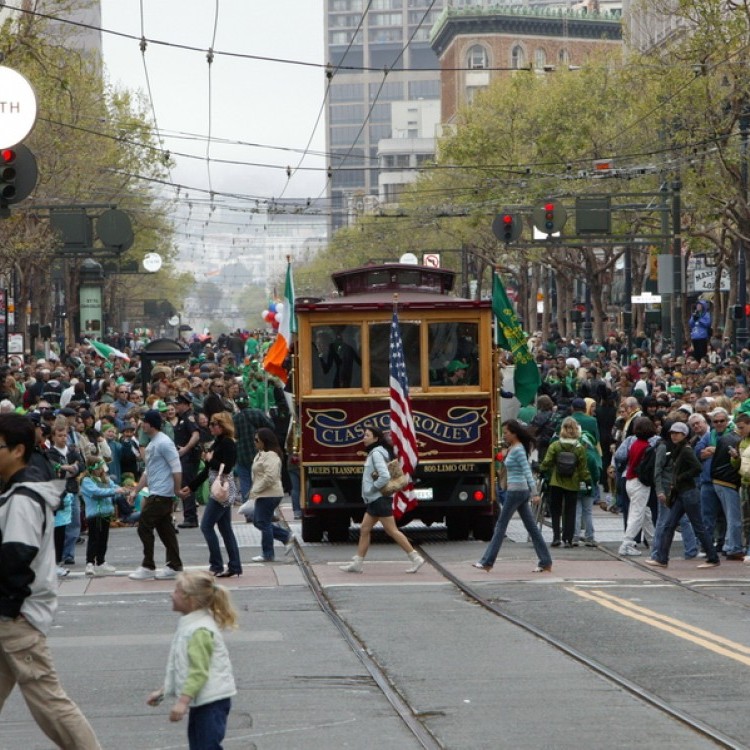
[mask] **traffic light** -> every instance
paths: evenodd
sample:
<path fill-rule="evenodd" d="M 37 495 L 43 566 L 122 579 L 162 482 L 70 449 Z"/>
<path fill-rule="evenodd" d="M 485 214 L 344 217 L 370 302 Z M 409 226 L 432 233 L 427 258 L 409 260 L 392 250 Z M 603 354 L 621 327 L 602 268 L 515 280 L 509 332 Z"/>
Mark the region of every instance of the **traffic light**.
<path fill-rule="evenodd" d="M 496 215 L 492 225 L 492 230 L 497 239 L 506 243 L 513 242 L 519 239 L 523 231 L 522 216 L 506 211 Z"/>
<path fill-rule="evenodd" d="M 16 166 L 17 152 L 12 148 L 0 149 L 0 160 L 2 163 L 0 167 L 0 200 L 6 203 L 13 200 L 16 196 L 16 182 L 17 170 Z"/>
<path fill-rule="evenodd" d="M 532 216 L 535 227 L 541 232 L 548 235 L 560 232 L 567 219 L 567 213 L 564 207 L 554 200 L 548 200 L 541 206 L 535 209 Z"/>
<path fill-rule="evenodd" d="M 15 146 L 0 150 L 0 207 L 20 202 L 30 195 L 36 185 L 38 174 L 36 160 L 33 153 L 23 143 Z"/>

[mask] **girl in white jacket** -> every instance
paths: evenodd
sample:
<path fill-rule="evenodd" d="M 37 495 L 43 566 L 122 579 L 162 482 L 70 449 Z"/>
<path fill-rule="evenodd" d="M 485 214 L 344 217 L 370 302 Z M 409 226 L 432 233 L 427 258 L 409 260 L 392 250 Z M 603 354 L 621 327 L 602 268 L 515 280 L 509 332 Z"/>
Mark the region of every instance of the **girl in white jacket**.
<path fill-rule="evenodd" d="M 176 698 L 168 716 L 172 722 L 181 721 L 189 707 L 188 738 L 190 750 L 219 750 L 225 735 L 228 715 L 231 707 L 231 697 L 237 694 L 231 662 L 220 630 L 237 627 L 237 615 L 227 590 L 216 584 L 214 578 L 206 571 L 185 571 L 177 576 L 175 589 L 172 595 L 173 610 L 182 613 L 170 650 L 164 686 L 148 695 L 147 704 L 155 707 L 166 697 Z"/>

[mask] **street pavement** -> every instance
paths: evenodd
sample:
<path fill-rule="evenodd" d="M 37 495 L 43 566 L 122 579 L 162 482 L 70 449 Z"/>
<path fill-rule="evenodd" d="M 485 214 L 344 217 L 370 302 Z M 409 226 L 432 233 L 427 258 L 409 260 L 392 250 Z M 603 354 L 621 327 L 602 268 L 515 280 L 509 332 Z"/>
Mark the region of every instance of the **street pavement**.
<path fill-rule="evenodd" d="M 633 745 L 689 750 L 711 746 L 706 739 L 640 702 L 534 636 L 473 605 L 428 564 L 416 575 L 405 574 L 406 558 L 394 544 L 377 534 L 362 575 L 345 574 L 337 567 L 354 553 L 353 543 L 302 545 L 330 598 L 445 748 L 629 748 Z M 676 550 L 668 572 L 708 592 L 720 592 L 726 603 L 666 584 L 657 574 L 614 559 L 593 548 L 554 551 L 554 574 L 541 577 L 530 572 L 536 561 L 523 527 L 514 522 L 491 574 L 470 568 L 486 546 L 479 542 L 445 542 L 444 530 L 407 527 L 407 533 L 450 569 L 504 607 L 657 692 L 718 723 L 734 736 L 747 737 L 745 677 L 750 661 L 750 640 L 746 634 L 747 609 L 740 606 L 750 584 L 750 566 L 727 562 L 717 570 L 699 571 Z M 240 617 L 240 629 L 227 637 L 240 692 L 233 703 L 225 749 L 419 748 L 359 660 L 315 602 L 296 564 L 277 549 L 279 563 L 245 564 L 242 578 L 228 580 Z M 118 576 L 91 579 L 83 576 L 83 549 L 78 547 L 78 564 L 61 584 L 58 615 L 49 641 L 62 682 L 93 724 L 105 750 L 163 750 L 187 747 L 185 724 L 169 724 L 167 701 L 157 708 L 145 706 L 146 694 L 161 684 L 169 645 L 178 616 L 170 610 L 171 581 L 131 581 L 126 574 L 140 563 L 140 544 L 134 528 L 112 529 L 109 561 L 118 567 Z M 47 750 L 51 745 L 36 727 L 16 689 L 0 717 L 0 750 Z M 199 529 L 185 529 L 178 535 L 186 567 L 207 567 L 205 545 Z M 622 517 L 596 512 L 597 539 L 614 550 L 622 533 Z M 235 528 L 244 561 L 258 553 L 259 533 L 249 524 L 236 524 Z M 660 617 L 674 617 L 675 623 L 661 623 Z"/>

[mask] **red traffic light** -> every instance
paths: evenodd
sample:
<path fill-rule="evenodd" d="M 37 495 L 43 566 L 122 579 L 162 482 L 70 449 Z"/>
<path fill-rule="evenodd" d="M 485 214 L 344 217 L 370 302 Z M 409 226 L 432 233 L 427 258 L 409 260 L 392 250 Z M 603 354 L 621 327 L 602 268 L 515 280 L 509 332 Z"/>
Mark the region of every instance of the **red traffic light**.
<path fill-rule="evenodd" d="M 4 164 L 10 164 L 14 162 L 16 158 L 16 154 L 15 150 L 10 148 L 0 150 L 0 156 Z"/>
<path fill-rule="evenodd" d="M 513 216 L 509 214 L 505 214 L 502 218 L 503 223 L 507 225 L 511 225 L 513 222 Z"/>

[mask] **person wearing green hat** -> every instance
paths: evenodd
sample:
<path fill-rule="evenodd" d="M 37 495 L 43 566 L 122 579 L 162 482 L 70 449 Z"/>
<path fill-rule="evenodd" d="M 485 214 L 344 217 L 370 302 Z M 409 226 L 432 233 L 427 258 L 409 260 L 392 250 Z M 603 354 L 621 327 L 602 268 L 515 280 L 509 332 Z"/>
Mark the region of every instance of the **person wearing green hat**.
<path fill-rule="evenodd" d="M 169 420 L 167 415 L 168 407 L 167 403 L 162 400 L 158 400 L 153 403 L 151 408 L 159 411 L 162 417 L 162 430 L 168 437 L 174 441 L 174 425 Z"/>
<path fill-rule="evenodd" d="M 466 382 L 466 377 L 468 369 L 468 364 L 460 360 L 453 360 L 446 366 L 446 375 L 444 381 L 444 385 L 460 385 Z"/>

